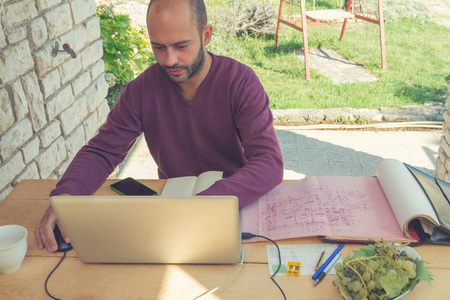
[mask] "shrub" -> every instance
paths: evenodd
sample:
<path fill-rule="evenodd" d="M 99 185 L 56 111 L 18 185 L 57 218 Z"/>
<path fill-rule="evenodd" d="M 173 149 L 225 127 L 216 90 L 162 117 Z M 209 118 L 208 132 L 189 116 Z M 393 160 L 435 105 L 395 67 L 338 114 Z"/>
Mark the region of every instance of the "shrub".
<path fill-rule="evenodd" d="M 150 45 L 148 41 L 141 30 L 134 29 L 130 24 L 130 20 L 128 16 L 114 13 L 111 6 L 102 5 L 97 8 L 97 15 L 100 20 L 101 36 L 103 40 L 103 59 L 105 63 L 105 71 L 112 93 L 109 93 L 107 98 L 110 106 L 114 106 L 117 101 L 117 97 L 122 89 L 129 81 L 133 80 L 136 74 L 141 72 L 146 68 L 150 55 L 148 51 Z M 112 90 L 117 84 L 118 86 Z"/>

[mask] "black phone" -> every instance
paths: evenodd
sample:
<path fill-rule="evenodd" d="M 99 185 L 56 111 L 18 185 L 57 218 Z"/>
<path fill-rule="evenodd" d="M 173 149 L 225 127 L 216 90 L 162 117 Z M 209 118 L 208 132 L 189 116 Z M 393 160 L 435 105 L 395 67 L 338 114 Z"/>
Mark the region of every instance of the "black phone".
<path fill-rule="evenodd" d="M 110 188 L 116 192 L 121 195 L 126 195 L 130 196 L 135 195 L 140 195 L 145 196 L 143 195 L 152 196 L 157 196 L 158 194 L 156 191 L 150 188 L 138 181 L 130 177 L 124 179 L 110 185 Z"/>

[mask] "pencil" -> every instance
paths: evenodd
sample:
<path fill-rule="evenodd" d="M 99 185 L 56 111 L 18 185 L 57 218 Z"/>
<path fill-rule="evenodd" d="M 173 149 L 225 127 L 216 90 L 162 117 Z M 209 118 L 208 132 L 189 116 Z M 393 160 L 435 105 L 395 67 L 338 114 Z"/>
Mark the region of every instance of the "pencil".
<path fill-rule="evenodd" d="M 325 251 L 323 251 L 321 255 L 322 256 L 320 256 L 315 268 L 315 270 L 316 272 L 322 263 L 325 253 Z"/>

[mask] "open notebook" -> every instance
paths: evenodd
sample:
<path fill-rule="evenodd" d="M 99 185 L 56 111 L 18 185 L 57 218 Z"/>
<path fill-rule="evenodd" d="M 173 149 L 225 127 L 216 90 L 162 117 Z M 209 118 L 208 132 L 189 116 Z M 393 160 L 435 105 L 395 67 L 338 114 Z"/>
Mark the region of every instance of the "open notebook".
<path fill-rule="evenodd" d="M 54 196 L 49 199 L 80 260 L 86 263 L 163 263 L 186 264 L 233 264 L 240 262 L 240 248 L 241 244 L 240 233 L 238 199 L 233 196 L 160 197 L 156 196 Z"/>

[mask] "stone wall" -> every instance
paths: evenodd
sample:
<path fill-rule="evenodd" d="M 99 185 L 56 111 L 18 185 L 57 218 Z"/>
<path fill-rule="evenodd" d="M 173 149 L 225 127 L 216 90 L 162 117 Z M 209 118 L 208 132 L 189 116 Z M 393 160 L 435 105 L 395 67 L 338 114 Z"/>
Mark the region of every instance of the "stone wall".
<path fill-rule="evenodd" d="M 5 0 L 0 15 L 0 181 L 0 202 L 21 179 L 43 179 L 60 178 L 77 151 L 96 133 L 100 125 L 105 121 L 109 108 L 105 99 L 108 87 L 104 77 L 104 68 L 99 19 L 94 16 L 96 9 L 96 0 Z M 77 58 L 73 58 L 66 52 L 62 52 L 52 57 L 52 51 L 57 41 L 61 51 L 63 43 L 68 43 L 75 53 Z"/>
<path fill-rule="evenodd" d="M 448 111 L 444 113 L 444 117 L 443 134 L 440 141 L 440 146 L 438 152 L 438 156 L 436 160 L 435 176 L 440 179 L 450 182 L 450 84 L 449 86 L 449 90 L 447 98 L 445 105 Z"/>

